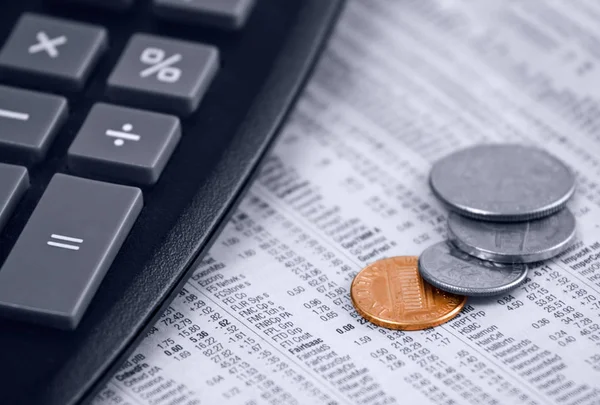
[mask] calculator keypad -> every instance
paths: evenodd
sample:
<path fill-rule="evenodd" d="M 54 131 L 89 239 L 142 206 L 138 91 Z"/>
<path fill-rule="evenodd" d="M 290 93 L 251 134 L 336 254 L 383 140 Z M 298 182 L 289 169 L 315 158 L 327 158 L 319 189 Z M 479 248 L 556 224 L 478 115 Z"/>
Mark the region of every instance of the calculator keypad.
<path fill-rule="evenodd" d="M 180 118 L 192 114 L 198 107 L 219 69 L 220 58 L 218 49 L 210 45 L 145 34 L 133 34 L 101 90 L 89 93 L 95 97 L 105 95 L 112 101 L 157 111 L 148 111 L 106 103 L 95 103 L 79 127 L 66 156 L 67 165 L 58 167 L 83 177 L 57 174 L 52 178 L 0 269 L 0 316 L 66 329 L 76 328 L 105 274 L 142 209 L 143 202 L 142 191 L 134 186 L 113 184 L 106 181 L 149 187 L 156 184 L 182 137 Z M 24 12 L 0 50 L 0 81 L 70 93 L 84 89 L 91 74 L 110 44 L 107 30 L 100 26 Z M 0 163 L 0 190 L 0 231 L 14 213 L 29 187 L 29 171 L 24 167 L 7 164 L 13 162 L 29 166 L 34 188 L 40 190 L 35 175 L 68 115 L 68 100 L 62 96 L 0 85 Z M 255 0 L 155 0 L 154 13 L 176 20 L 238 30 L 245 23 Z M 76 3 L 123 11 L 134 5 L 134 0 L 52 0 L 62 4 Z"/>

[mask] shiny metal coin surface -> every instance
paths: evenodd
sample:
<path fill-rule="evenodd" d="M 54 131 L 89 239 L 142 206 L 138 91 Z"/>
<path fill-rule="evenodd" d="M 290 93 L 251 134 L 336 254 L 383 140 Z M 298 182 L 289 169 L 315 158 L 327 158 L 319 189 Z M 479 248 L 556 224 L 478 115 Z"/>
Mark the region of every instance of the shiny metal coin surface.
<path fill-rule="evenodd" d="M 549 215 L 563 208 L 575 191 L 575 178 L 573 173 L 563 162 L 541 149 L 517 144 L 486 144 L 463 149 L 441 159 L 433 165 L 430 176 L 430 183 L 434 193 L 452 210 L 467 216 L 484 220 L 508 222 L 529 220 Z"/>
<path fill-rule="evenodd" d="M 444 291 L 469 296 L 491 296 L 505 293 L 517 287 L 525 281 L 528 269 L 526 264 L 519 263 L 513 264 L 503 264 L 485 261 L 469 255 L 456 248 L 450 241 L 444 241 L 436 244 L 426 249 L 419 258 L 419 271 L 424 280 Z"/>
<path fill-rule="evenodd" d="M 539 219 L 522 222 L 485 222 L 465 217 L 452 212 L 448 218 L 448 229 L 449 239 L 464 252 L 482 259 L 503 263 L 529 263 L 548 259 L 557 255 L 570 246 L 576 235 L 576 220 L 572 213 L 566 208 L 553 215 Z"/>

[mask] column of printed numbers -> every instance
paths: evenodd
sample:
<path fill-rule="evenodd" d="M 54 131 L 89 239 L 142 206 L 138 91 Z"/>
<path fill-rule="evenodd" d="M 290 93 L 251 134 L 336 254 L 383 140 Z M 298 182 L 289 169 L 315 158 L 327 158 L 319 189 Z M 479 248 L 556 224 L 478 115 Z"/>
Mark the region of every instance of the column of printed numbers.
<path fill-rule="evenodd" d="M 242 350 L 257 344 L 255 340 L 240 329 L 236 322 L 229 318 L 216 307 L 199 298 L 198 294 L 192 293 L 185 288 L 180 295 L 184 295 L 186 303 L 194 305 L 195 310 L 199 310 L 206 323 L 212 324 L 213 330 L 210 334 L 206 331 L 194 331 L 188 338 L 194 343 L 194 347 L 200 351 L 208 360 L 216 365 L 227 375 L 232 376 L 242 383 L 245 388 L 259 390 L 261 399 L 272 405 L 281 404 L 293 404 L 298 402 L 293 397 L 271 378 L 257 369 L 230 348 L 236 343 Z M 240 388 L 223 393 L 224 398 L 230 398 L 241 393 Z M 273 359 L 266 360 L 273 363 Z M 251 349 L 248 354 L 254 353 Z"/>
<path fill-rule="evenodd" d="M 502 374 L 498 372 L 498 368 L 489 364 L 486 360 L 481 358 L 465 349 L 464 349 L 457 352 L 457 358 L 461 367 L 470 368 L 474 372 L 480 375 L 482 379 L 486 381 L 489 386 L 495 388 L 496 392 L 505 396 L 514 398 L 514 401 L 526 405 L 539 405 L 536 401 L 532 399 L 520 389 L 505 378 Z"/>
<path fill-rule="evenodd" d="M 487 404 L 494 405 L 499 404 L 497 400 L 481 386 L 474 383 L 466 375 L 455 368 L 449 366 L 436 354 L 431 351 L 431 343 L 427 344 L 430 333 L 426 331 L 422 331 L 418 337 L 422 342 L 417 341 L 415 337 L 411 336 L 413 334 L 400 331 L 389 331 L 384 329 L 380 329 L 382 333 L 391 341 L 391 346 L 438 381 L 458 394 L 461 398 L 461 402 L 467 401 L 474 404 Z M 437 346 L 444 347 L 450 343 L 450 339 L 441 332 L 431 332 L 441 335 L 437 337 L 440 342 Z"/>
<path fill-rule="evenodd" d="M 575 343 L 580 339 L 585 339 L 600 347 L 600 326 L 597 315 L 588 315 L 584 313 L 593 310 L 587 304 L 590 300 L 584 298 L 592 296 L 586 289 L 581 287 L 579 282 L 570 277 L 568 273 L 554 270 L 546 264 L 533 271 L 533 279 L 521 287 L 528 301 L 540 308 L 544 315 L 532 323 L 532 327 L 537 330 L 548 329 L 548 325 L 561 325 L 560 329 L 548 333 L 548 338 L 561 347 L 565 347 Z M 563 293 L 560 298 L 539 283 L 544 282 L 555 288 L 560 288 Z"/>

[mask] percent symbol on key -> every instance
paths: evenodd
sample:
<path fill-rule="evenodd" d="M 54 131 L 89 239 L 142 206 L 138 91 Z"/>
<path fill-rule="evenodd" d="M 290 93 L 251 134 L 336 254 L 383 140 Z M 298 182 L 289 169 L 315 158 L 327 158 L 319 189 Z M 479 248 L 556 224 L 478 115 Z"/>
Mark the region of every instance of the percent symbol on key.
<path fill-rule="evenodd" d="M 140 60 L 142 63 L 150 66 L 140 72 L 140 76 L 145 78 L 156 74 L 156 77 L 159 81 L 167 83 L 174 83 L 178 81 L 181 76 L 182 70 L 172 65 L 174 65 L 182 60 L 181 54 L 174 54 L 167 58 L 164 50 L 159 48 L 148 47 L 141 53 Z"/>

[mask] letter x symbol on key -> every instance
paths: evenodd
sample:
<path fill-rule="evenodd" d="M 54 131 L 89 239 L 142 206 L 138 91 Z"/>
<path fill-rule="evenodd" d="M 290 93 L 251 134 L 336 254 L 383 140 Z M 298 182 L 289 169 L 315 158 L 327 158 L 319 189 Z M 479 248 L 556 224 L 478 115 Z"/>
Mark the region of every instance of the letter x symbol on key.
<path fill-rule="evenodd" d="M 51 39 L 48 36 L 44 31 L 41 31 L 36 34 L 36 38 L 39 42 L 30 46 L 28 50 L 30 54 L 37 53 L 43 51 L 47 52 L 51 58 L 56 58 L 59 54 L 57 47 L 66 43 L 68 38 L 64 35 Z"/>

